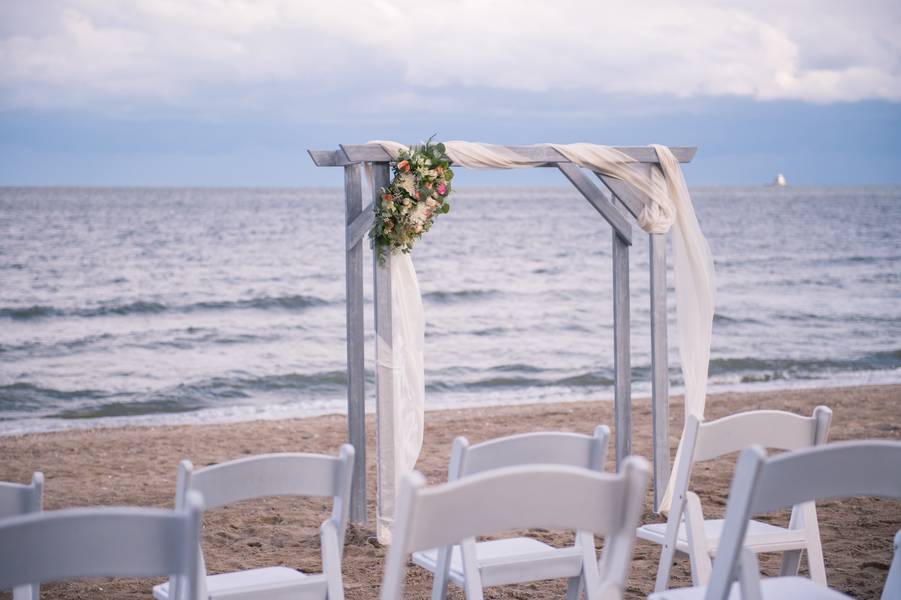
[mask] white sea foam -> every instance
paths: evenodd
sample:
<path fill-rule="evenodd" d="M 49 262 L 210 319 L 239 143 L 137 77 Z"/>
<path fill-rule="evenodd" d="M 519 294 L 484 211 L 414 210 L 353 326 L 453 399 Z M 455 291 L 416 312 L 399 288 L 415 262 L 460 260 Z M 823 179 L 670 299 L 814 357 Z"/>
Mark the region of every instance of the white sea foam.
<path fill-rule="evenodd" d="M 286 404 L 250 406 L 243 405 L 205 409 L 189 412 L 77 419 L 42 418 L 25 418 L 0 422 L 0 436 L 16 436 L 29 434 L 102 428 L 149 427 L 216 424 L 297 419 L 336 414 L 346 415 L 346 404 L 344 399 L 335 398 L 330 400 L 309 401 Z M 587 390 L 575 390 L 563 394 L 534 389 L 525 391 L 517 398 L 511 398 L 509 394 L 496 393 L 480 394 L 470 392 L 427 402 L 426 410 L 430 411 L 589 401 L 612 402 L 614 394 L 609 389 Z M 795 390 L 852 387 L 872 385 L 901 384 L 901 368 L 889 371 L 862 373 L 848 373 L 834 378 L 750 383 L 711 383 L 710 394 L 729 392 L 773 392 L 783 390 Z M 650 386 L 638 384 L 633 389 L 633 402 L 647 401 Z M 375 413 L 375 401 L 369 400 L 366 407 L 367 414 Z M 670 389 L 671 395 L 681 395 L 684 390 L 678 386 Z"/>

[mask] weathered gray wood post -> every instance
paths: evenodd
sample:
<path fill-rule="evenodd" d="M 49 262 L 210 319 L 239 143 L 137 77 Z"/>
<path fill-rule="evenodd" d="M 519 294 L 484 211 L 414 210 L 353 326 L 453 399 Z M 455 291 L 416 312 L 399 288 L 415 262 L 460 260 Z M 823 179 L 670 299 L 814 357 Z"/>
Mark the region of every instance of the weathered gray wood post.
<path fill-rule="evenodd" d="M 623 459 L 631 453 L 631 377 L 630 334 L 629 273 L 629 246 L 631 242 L 631 226 L 615 204 L 615 196 L 608 199 L 604 194 L 579 167 L 571 163 L 558 163 L 558 168 L 613 228 L 612 262 L 613 266 L 614 367 L 614 432 L 616 465 L 618 469 Z"/>
<path fill-rule="evenodd" d="M 624 458 L 631 454 L 631 371 L 630 348 L 630 299 L 629 276 L 629 244 L 615 229 L 612 234 L 614 345 L 614 417 L 617 434 L 615 440 L 615 454 L 617 469 L 621 465 Z M 616 206 L 616 196 L 611 199 Z"/>
<path fill-rule="evenodd" d="M 652 402 L 654 482 L 654 510 L 657 511 L 670 474 L 669 429 L 669 390 L 667 334 L 667 275 L 666 238 L 665 234 L 650 234 L 649 241 L 650 283 L 652 383 Z"/>
<path fill-rule="evenodd" d="M 391 274 L 391 255 L 387 253 L 380 257 L 378 252 L 373 251 L 373 273 L 374 295 L 373 299 L 375 330 L 375 351 L 377 443 L 377 481 L 376 530 L 379 541 L 389 540 L 395 511 L 395 487 L 396 483 L 394 441 L 394 378 L 392 370 L 379 368 L 379 364 L 386 356 L 391 358 L 393 349 L 393 328 Z M 372 164 L 373 182 L 373 201 L 377 202 L 378 189 L 389 185 L 389 165 L 385 163 Z"/>
<path fill-rule="evenodd" d="M 355 449 L 354 468 L 350 517 L 353 522 L 365 523 L 367 518 L 365 477 L 366 455 L 365 411 L 365 377 L 363 287 L 363 253 L 362 240 L 354 238 L 350 226 L 361 213 L 363 208 L 360 164 L 349 164 L 344 166 L 345 197 L 346 299 L 346 335 L 348 378 L 347 386 L 348 438 Z"/>
<path fill-rule="evenodd" d="M 670 472 L 668 409 L 669 391 L 667 341 L 667 283 L 666 234 L 649 234 L 650 291 L 651 329 L 652 412 L 654 510 L 658 509 Z M 638 218 L 643 206 L 649 201 L 638 191 L 621 181 L 596 173 L 613 194 L 634 217 Z M 617 457 L 619 460 L 620 443 L 617 438 Z M 615 360 L 622 356 L 618 345 Z M 614 271 L 614 288 L 616 291 L 616 276 Z M 617 383 L 621 374 L 617 371 Z"/>

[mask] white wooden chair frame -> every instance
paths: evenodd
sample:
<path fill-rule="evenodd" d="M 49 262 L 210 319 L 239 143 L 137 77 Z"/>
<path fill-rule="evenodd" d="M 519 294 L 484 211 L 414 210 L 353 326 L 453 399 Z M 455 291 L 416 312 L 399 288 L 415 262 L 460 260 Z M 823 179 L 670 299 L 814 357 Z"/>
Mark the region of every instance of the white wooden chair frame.
<path fill-rule="evenodd" d="M 323 574 L 308 575 L 287 567 L 271 567 L 207 576 L 202 551 L 198 545 L 200 584 L 204 595 L 215 600 L 232 600 L 263 597 L 277 600 L 281 598 L 343 600 L 341 562 L 348 515 L 354 451 L 351 445 L 343 444 L 338 456 L 301 453 L 281 453 L 250 456 L 194 470 L 190 461 L 184 460 L 179 465 L 176 495 L 176 508 L 181 507 L 189 494 L 202 493 L 205 511 L 241 501 L 276 496 L 330 496 L 334 499 L 331 515 L 320 527 Z M 183 599 L 176 579 L 155 587 L 153 591 L 156 600 Z M 209 589 L 212 581 L 215 589 Z"/>
<path fill-rule="evenodd" d="M 478 543 L 472 538 L 467 538 L 458 546 L 452 546 L 412 553 L 413 562 L 434 574 L 432 600 L 445 600 L 449 581 L 465 589 L 465 579 L 479 578 L 483 587 L 566 577 L 568 581 L 567 598 L 576 599 L 579 595 L 584 544 L 594 550 L 594 537 L 588 532 L 577 533 L 574 545 L 567 548 L 555 548 L 529 537 L 509 538 Z M 608 426 L 596 426 L 593 436 L 563 432 L 536 432 L 497 438 L 471 446 L 465 436 L 454 439 L 448 474 L 448 482 L 495 469 L 533 464 L 567 465 L 603 472 L 610 433 Z M 479 560 L 480 549 L 491 556 Z M 587 564 L 586 568 L 596 570 L 596 564 Z M 460 565 L 457 569 L 451 569 L 452 561 Z"/>
<path fill-rule="evenodd" d="M 726 514 L 726 522 L 708 586 L 669 590 L 650 595 L 652 600 L 727 600 L 739 588 L 742 600 L 796 600 L 800 598 L 845 599 L 849 597 L 814 581 L 794 575 L 780 576 L 761 580 L 755 553 L 744 544 L 750 519 L 753 514 L 767 513 L 814 501 L 862 496 L 901 499 L 901 442 L 871 440 L 835 443 L 782 454 L 769 458 L 761 447 L 753 446 L 741 452 L 731 488 Z M 898 572 L 890 571 L 886 586 L 890 593 Z"/>
<path fill-rule="evenodd" d="M 51 581 L 90 577 L 113 576 L 144 577 L 167 575 L 178 579 L 187 599 L 200 600 L 202 596 L 199 590 L 196 548 L 200 538 L 201 518 L 201 500 L 198 494 L 190 494 L 181 508 L 174 511 L 144 508 L 84 508 L 34 513 L 0 520 L 0 589 Z"/>
<path fill-rule="evenodd" d="M 11 517 L 43 511 L 43 487 L 44 477 L 41 472 L 34 472 L 30 484 L 21 484 L 9 482 L 0 482 L 0 519 L 5 519 Z M 40 584 L 28 584 L 15 587 L 13 591 L 13 600 L 38 600 L 40 591 Z"/>
<path fill-rule="evenodd" d="M 638 529 L 637 537 L 661 545 L 661 555 L 654 591 L 667 590 L 672 565 L 677 551 L 689 555 L 693 586 L 704 585 L 708 581 L 724 521 L 720 519 L 705 520 L 699 497 L 689 489 L 692 468 L 695 463 L 715 459 L 754 444 L 781 450 L 795 450 L 826 443 L 832 412 L 828 407 L 818 406 L 810 418 L 782 411 L 763 410 L 740 413 L 704 423 L 692 416 L 688 416 L 682 443 L 683 457 L 676 478 L 672 503 L 665 528 L 658 524 L 644 525 Z M 812 579 L 827 584 L 815 507 L 812 502 L 793 507 L 788 529 L 756 521 L 752 522 L 746 545 L 755 552 L 783 552 L 782 575 L 797 574 L 802 551 L 806 549 Z"/>
<path fill-rule="evenodd" d="M 575 467 L 556 465 L 532 465 L 497 469 L 428 488 L 424 477 L 416 471 L 405 476 L 402 482 L 397 515 L 387 558 L 381 594 L 382 600 L 398 600 L 402 595 L 406 562 L 411 552 L 455 544 L 465 539 L 517 529 L 540 527 L 586 531 L 605 538 L 604 551 L 598 570 L 584 569 L 586 597 L 590 600 L 621 598 L 630 564 L 635 538 L 635 527 L 641 515 L 648 479 L 649 466 L 644 459 L 632 455 L 624 461 L 622 470 L 619 474 L 599 473 Z M 468 600 L 483 599 L 480 577 L 465 579 L 465 592 Z M 594 563 L 597 559 L 593 548 L 582 546 L 584 564 Z"/>

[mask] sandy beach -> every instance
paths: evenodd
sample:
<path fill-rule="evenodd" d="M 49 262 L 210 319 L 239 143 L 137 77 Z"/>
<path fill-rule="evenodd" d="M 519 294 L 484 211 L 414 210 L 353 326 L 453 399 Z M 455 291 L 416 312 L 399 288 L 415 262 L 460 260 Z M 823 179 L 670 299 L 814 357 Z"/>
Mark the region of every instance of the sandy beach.
<path fill-rule="evenodd" d="M 33 470 L 45 472 L 45 509 L 95 505 L 136 505 L 172 507 L 177 462 L 186 457 L 198 467 L 249 454 L 287 451 L 334 452 L 345 438 L 345 417 L 337 415 L 306 419 L 195 426 L 103 429 L 0 438 L 0 480 L 28 481 Z M 208 567 L 212 573 L 257 566 L 282 564 L 310 572 L 320 570 L 318 526 L 329 510 L 329 501 L 274 499 L 242 504 L 212 512 L 205 517 L 204 548 Z M 829 585 L 859 598 L 878 598 L 891 560 L 891 538 L 901 525 L 901 506 L 896 502 L 859 498 L 851 501 L 822 503 L 818 507 Z M 612 424 L 612 403 L 588 402 L 499 407 L 428 412 L 426 416 L 426 441 L 418 465 L 431 482 L 443 482 L 452 439 L 463 434 L 474 442 L 502 435 L 539 430 L 591 431 L 597 423 Z M 834 410 L 831 441 L 862 438 L 901 439 L 901 384 L 865 387 L 719 394 L 708 398 L 708 419 L 743 410 L 770 408 L 809 414 L 816 405 L 825 404 Z M 350 527 L 345 551 L 344 572 L 346 594 L 349 599 L 377 598 L 386 550 L 374 540 L 372 524 Z M 44 585 L 42 598 L 76 599 L 99 595 L 116 599 L 150 597 L 150 587 L 158 581 L 121 579 Z M 735 457 L 695 469 L 694 488 L 700 492 L 710 517 L 723 512 Z M 657 547 L 638 540 L 626 597 L 643 598 L 652 588 L 659 553 Z M 563 598 L 564 581 L 486 589 L 487 598 Z M 634 400 L 633 452 L 646 456 L 650 454 L 650 415 L 648 399 Z M 428 598 L 432 578 L 419 568 L 408 569 L 406 598 Z M 370 513 L 374 496 L 374 430 L 370 416 L 368 457 Z M 552 543 L 565 544 L 572 538 L 564 533 L 536 531 L 537 536 Z M 674 398 L 671 411 L 672 432 L 682 423 L 681 398 Z M 679 560 L 674 570 L 677 585 L 688 583 L 687 561 Z M 764 571 L 773 574 L 778 566 L 774 556 L 763 560 Z M 648 510 L 643 517 L 646 523 L 660 518 Z M 786 520 L 784 515 L 772 515 L 772 521 Z M 462 598 L 458 589 L 453 588 L 453 598 Z"/>

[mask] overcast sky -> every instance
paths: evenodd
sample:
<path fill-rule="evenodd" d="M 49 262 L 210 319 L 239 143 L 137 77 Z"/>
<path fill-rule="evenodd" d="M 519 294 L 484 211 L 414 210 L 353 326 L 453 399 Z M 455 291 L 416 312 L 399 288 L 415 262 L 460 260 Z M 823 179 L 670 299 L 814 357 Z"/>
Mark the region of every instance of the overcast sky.
<path fill-rule="evenodd" d="M 509 143 L 576 142 L 633 145 L 653 143 L 700 146 L 695 163 L 685 170 L 692 184 L 758 184 L 783 171 L 791 184 L 901 184 L 901 1 L 636 2 L 503 0 L 424 2 L 381 0 L 342 1 L 86 0 L 1 0 L 0 5 L 0 184 L 197 185 L 339 185 L 339 171 L 312 167 L 304 150 L 378 138 L 414 142 L 437 132 L 439 138 Z M 459 183 L 558 183 L 551 172 L 473 175 Z"/>

